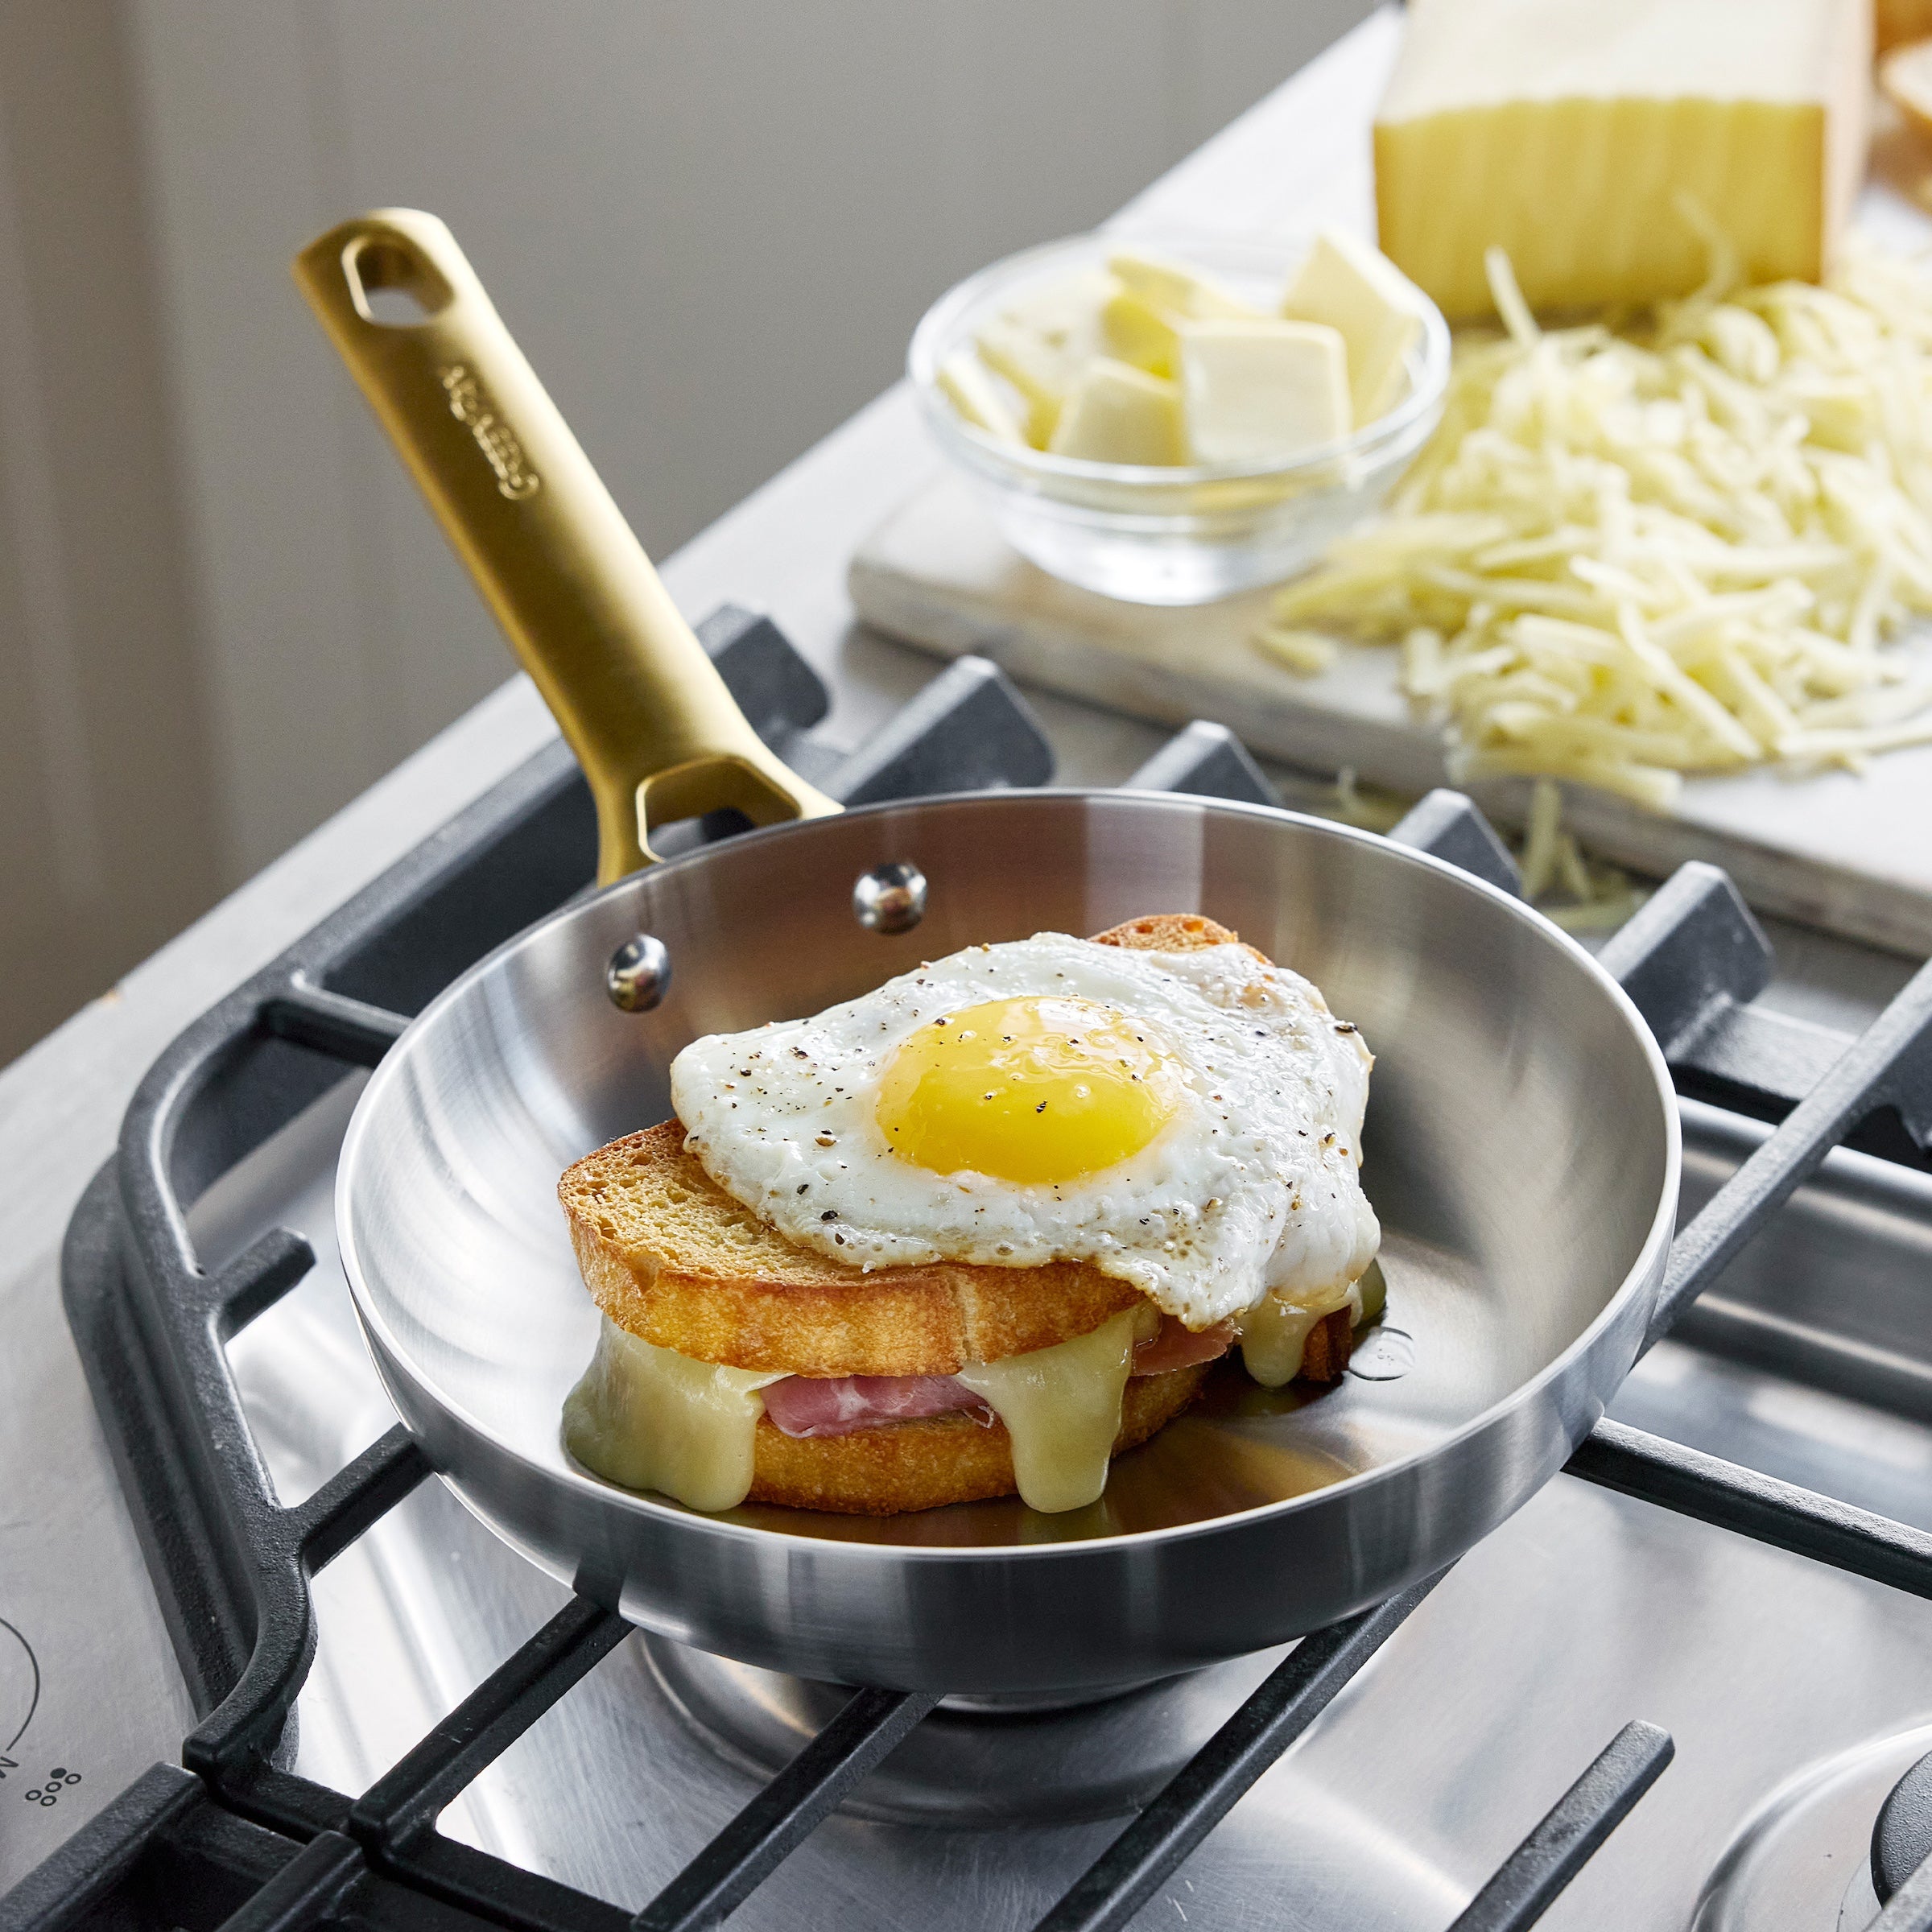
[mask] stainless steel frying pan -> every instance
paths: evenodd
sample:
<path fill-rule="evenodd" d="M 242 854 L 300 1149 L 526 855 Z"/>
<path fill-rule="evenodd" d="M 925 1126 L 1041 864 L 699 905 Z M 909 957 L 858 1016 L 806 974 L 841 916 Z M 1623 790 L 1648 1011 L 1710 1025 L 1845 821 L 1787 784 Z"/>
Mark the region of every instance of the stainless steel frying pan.
<path fill-rule="evenodd" d="M 393 212 L 346 224 L 304 251 L 296 274 L 554 707 L 598 795 L 606 890 L 543 921 L 464 975 L 416 1020 L 375 1073 L 351 1121 L 339 1170 L 340 1243 L 361 1321 L 397 1409 L 463 1501 L 534 1563 L 638 1624 L 729 1657 L 824 1679 L 961 1692 L 1071 1690 L 1141 1680 L 1282 1642 L 1436 1571 L 1501 1521 L 1559 1468 L 1633 1363 L 1662 1274 L 1679 1183 L 1676 1107 L 1663 1060 L 1637 1010 L 1586 954 L 1535 913 L 1450 866 L 1364 833 L 1281 811 L 1121 791 L 997 793 L 835 813 L 753 737 L 440 222 Z M 561 1168 L 604 1140 L 667 1117 L 668 1063 L 694 1035 L 813 1011 L 952 948 L 1173 910 L 1205 911 L 1316 982 L 1376 1049 L 1363 1179 L 1385 1228 L 1388 1313 L 1353 1373 L 1329 1392 L 1263 1391 L 1228 1370 L 1199 1406 L 1117 1464 L 1101 1501 L 1067 1516 L 992 1501 L 876 1521 L 750 1506 L 712 1517 L 601 1482 L 568 1461 L 558 1440 L 561 1404 L 591 1356 L 598 1320 L 575 1268 L 553 1190 Z M 854 886 L 888 865 L 915 866 L 928 883 L 923 922 L 890 935 L 854 917 Z M 644 869 L 654 826 L 728 803 L 768 827 Z M 670 973 L 655 1005 L 621 1010 L 606 982 L 623 948 Z M 392 327 L 370 313 L 376 286 L 408 288 L 427 319 Z"/>

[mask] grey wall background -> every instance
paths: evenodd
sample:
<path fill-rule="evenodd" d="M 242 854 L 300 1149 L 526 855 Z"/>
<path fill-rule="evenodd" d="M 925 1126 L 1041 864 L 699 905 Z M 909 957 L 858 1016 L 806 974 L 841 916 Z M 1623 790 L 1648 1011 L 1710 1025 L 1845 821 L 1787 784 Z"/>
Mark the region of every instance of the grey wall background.
<path fill-rule="evenodd" d="M 10 1057 L 497 683 L 507 653 L 293 291 L 286 265 L 295 247 L 348 213 L 383 203 L 426 206 L 447 219 L 649 548 L 667 553 L 892 381 L 917 315 L 952 279 L 1012 247 L 1092 225 L 1364 14 L 1365 0 L 16 0 L 0 10 L 0 1061 Z"/>

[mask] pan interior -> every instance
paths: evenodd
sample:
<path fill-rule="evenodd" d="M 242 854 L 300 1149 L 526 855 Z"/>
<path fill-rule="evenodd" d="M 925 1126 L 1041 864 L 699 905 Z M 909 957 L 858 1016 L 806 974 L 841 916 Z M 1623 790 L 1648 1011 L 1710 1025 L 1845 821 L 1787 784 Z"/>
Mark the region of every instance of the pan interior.
<path fill-rule="evenodd" d="M 1292 1498 L 1429 1449 L 1503 1400 L 1575 1343 L 1623 1287 L 1653 1230 L 1670 1178 L 1670 1118 L 1654 1058 L 1601 976 L 1542 922 L 1397 848 L 1311 821 L 1141 795 L 1005 795 L 878 810 L 733 844 L 635 878 L 525 935 L 444 997 L 370 1083 L 345 1150 L 339 1212 L 359 1307 L 398 1400 L 451 1408 L 510 1453 L 533 1481 L 601 1488 L 616 1507 L 651 1507 L 578 1471 L 558 1442 L 561 1404 L 591 1356 L 597 1319 L 576 1269 L 554 1190 L 560 1170 L 593 1146 L 666 1117 L 668 1063 L 691 1038 L 816 1011 L 943 952 L 1049 929 L 1084 934 L 1150 911 L 1203 911 L 1313 980 L 1375 1051 L 1362 1179 L 1385 1228 L 1387 1314 L 1348 1377 L 1328 1392 L 1264 1391 L 1224 1364 L 1200 1405 L 1115 1466 L 1104 1499 L 1087 1510 L 1046 1517 L 1009 1499 L 876 1520 L 747 1505 L 727 1520 L 807 1536 L 923 1547 L 1016 1546 L 1195 1524 Z M 886 860 L 914 861 L 931 881 L 927 916 L 912 934 L 887 937 L 861 927 L 850 910 L 857 875 Z M 671 993 L 650 1013 L 620 1013 L 603 991 L 611 952 L 641 931 L 663 940 L 672 964 Z"/>

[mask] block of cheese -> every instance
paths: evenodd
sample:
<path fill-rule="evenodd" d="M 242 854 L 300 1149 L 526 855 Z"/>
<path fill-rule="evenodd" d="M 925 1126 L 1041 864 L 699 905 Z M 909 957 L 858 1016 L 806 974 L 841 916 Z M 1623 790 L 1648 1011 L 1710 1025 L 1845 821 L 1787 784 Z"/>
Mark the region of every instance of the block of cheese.
<path fill-rule="evenodd" d="M 1506 250 L 1526 299 L 1541 308 L 1649 299 L 1689 292 L 1706 275 L 1709 249 L 1680 204 L 1686 196 L 1734 244 L 1748 280 L 1818 278 L 1864 173 L 1869 96 L 1871 0 L 1413 0 L 1402 51 L 1374 126 L 1376 183 L 1381 250 L 1453 319 L 1491 312 L 1483 257 L 1492 244 Z"/>
<path fill-rule="evenodd" d="M 1344 340 L 1337 330 L 1320 324 L 1268 319 L 1216 320 L 1186 324 L 1181 332 L 1180 378 L 1190 457 L 1198 463 L 1264 462 L 1334 440 L 1348 434 L 1352 421 Z"/>
<path fill-rule="evenodd" d="M 1384 415 L 1400 398 L 1406 386 L 1406 358 L 1422 338 L 1422 324 L 1412 287 L 1384 255 L 1348 235 L 1325 230 L 1316 241 L 1284 298 L 1281 312 L 1285 318 L 1325 324 L 1340 332 L 1344 344 L 1353 423 L 1360 427 Z"/>
<path fill-rule="evenodd" d="M 1148 465 L 1174 465 L 1187 460 L 1179 386 L 1106 357 L 1093 357 L 1066 398 L 1049 445 L 1051 453 L 1101 462 Z"/>

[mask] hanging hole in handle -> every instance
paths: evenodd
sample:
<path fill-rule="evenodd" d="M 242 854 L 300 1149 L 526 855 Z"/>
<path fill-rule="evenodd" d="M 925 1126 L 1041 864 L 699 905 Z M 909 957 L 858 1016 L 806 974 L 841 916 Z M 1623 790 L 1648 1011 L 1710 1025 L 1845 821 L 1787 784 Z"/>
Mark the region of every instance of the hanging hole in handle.
<path fill-rule="evenodd" d="M 365 320 L 383 327 L 420 327 L 453 300 L 453 291 L 434 266 L 392 237 L 371 235 L 353 241 L 344 251 L 344 272 L 357 312 Z"/>
<path fill-rule="evenodd" d="M 765 774 L 733 754 L 722 753 L 691 759 L 642 779 L 635 791 L 640 848 L 652 858 L 660 860 L 749 825 L 762 827 L 799 816 L 797 802 Z M 692 819 L 705 822 L 702 832 L 678 836 L 674 829 Z M 669 844 L 660 842 L 671 833 Z"/>

